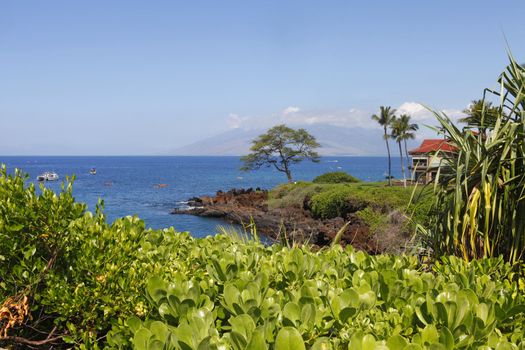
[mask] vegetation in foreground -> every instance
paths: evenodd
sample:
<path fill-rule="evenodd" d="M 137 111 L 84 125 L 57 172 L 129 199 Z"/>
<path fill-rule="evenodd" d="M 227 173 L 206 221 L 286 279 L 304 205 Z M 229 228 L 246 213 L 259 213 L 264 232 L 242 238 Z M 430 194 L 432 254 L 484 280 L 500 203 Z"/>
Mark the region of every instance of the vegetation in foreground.
<path fill-rule="evenodd" d="M 523 336 L 525 325 L 525 288 L 523 279 L 518 278 L 502 260 L 488 259 L 466 263 L 455 258 L 447 258 L 431 267 L 420 264 L 416 257 L 383 255 L 373 256 L 336 245 L 315 251 L 306 246 L 266 246 L 253 239 L 222 235 L 200 239 L 170 230 L 147 230 L 138 218 L 126 217 L 109 226 L 101 210 L 93 215 L 85 211 L 84 205 L 75 203 L 69 184 L 59 195 L 46 189 L 38 196 L 33 185 L 25 189 L 22 175 L 8 176 L 4 168 L 0 177 L 0 298 L 2 302 L 0 314 L 0 346 L 78 346 L 82 348 L 195 349 L 432 349 L 473 348 L 524 349 Z"/>
<path fill-rule="evenodd" d="M 452 254 L 459 255 L 468 260 L 483 257 L 503 256 L 505 260 L 516 264 L 522 262 L 525 256 L 525 67 L 516 63 L 510 55 L 510 63 L 498 79 L 500 87 L 494 91 L 488 90 L 489 94 L 481 102 L 477 101 L 471 108 L 466 119 L 469 128 L 461 130 L 451 122 L 447 116 L 442 113 L 434 112 L 444 135 L 457 149 L 456 157 L 445 159 L 443 166 L 448 170 L 439 174 L 435 187 L 436 197 L 435 205 L 436 211 L 426 232 L 428 243 L 438 254 Z M 488 100 L 489 95 L 500 100 L 500 106 L 493 107 Z"/>

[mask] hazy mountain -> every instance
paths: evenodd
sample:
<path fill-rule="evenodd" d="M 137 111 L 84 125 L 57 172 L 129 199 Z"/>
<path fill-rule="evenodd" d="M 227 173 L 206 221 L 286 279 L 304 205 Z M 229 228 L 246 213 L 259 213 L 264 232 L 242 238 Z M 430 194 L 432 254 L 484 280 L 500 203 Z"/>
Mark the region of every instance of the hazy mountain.
<path fill-rule="evenodd" d="M 295 128 L 302 127 L 315 136 L 317 140 L 322 146 L 318 152 L 322 155 L 385 155 L 386 151 L 381 129 L 351 128 L 322 124 L 299 126 L 292 126 Z M 174 150 L 169 154 L 178 155 L 192 155 L 196 156 L 205 155 L 240 155 L 247 154 L 253 139 L 266 131 L 265 129 L 255 130 L 247 130 L 239 128 L 230 130 L 209 138 L 204 139 Z M 393 141 L 390 141 L 392 154 L 397 156 L 398 152 L 397 147 Z M 414 146 L 413 142 L 410 146 Z"/>

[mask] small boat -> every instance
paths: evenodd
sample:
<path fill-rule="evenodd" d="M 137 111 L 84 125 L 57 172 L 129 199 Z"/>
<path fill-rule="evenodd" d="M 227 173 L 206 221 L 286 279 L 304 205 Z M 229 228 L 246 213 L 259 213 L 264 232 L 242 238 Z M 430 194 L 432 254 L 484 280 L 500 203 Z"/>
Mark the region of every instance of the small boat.
<path fill-rule="evenodd" d="M 57 181 L 59 178 L 58 174 L 54 172 L 45 172 L 37 176 L 37 181 Z"/>
<path fill-rule="evenodd" d="M 89 171 L 90 174 L 92 175 L 96 175 L 97 171 L 96 168 L 91 168 Z"/>

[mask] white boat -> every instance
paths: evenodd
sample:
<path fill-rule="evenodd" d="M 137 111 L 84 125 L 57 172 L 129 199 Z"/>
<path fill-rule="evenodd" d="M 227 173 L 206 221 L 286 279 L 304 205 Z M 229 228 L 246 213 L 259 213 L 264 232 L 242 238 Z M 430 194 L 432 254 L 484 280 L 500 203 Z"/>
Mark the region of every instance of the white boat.
<path fill-rule="evenodd" d="M 89 172 L 91 175 L 96 175 L 97 171 L 96 172 L 96 168 L 91 168 Z"/>
<path fill-rule="evenodd" d="M 59 178 L 58 174 L 54 172 L 45 172 L 37 176 L 37 180 L 40 181 L 57 181 Z"/>

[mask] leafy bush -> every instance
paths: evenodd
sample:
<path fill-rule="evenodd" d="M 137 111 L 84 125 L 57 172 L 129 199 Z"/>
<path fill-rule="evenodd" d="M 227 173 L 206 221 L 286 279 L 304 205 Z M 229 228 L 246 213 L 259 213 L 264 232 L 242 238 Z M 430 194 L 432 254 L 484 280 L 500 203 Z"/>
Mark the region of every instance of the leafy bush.
<path fill-rule="evenodd" d="M 415 257 L 382 255 L 374 256 L 337 246 L 314 252 L 306 246 L 287 248 L 276 245 L 266 247 L 254 241 L 241 243 L 223 235 L 201 239 L 186 238 L 179 257 L 182 262 L 169 278 L 154 277 L 149 280 L 146 292 L 152 312 L 146 317 L 133 317 L 115 327 L 108 337 L 108 346 L 112 348 L 127 347 L 131 344 L 137 349 L 275 349 L 475 349 L 481 347 L 517 349 L 524 347 L 525 315 L 524 287 L 511 280 L 511 268 L 500 260 L 485 260 L 468 263 L 452 257 L 438 264 L 433 272 L 424 272 Z"/>
<path fill-rule="evenodd" d="M 327 184 L 342 183 L 353 183 L 360 182 L 362 181 L 345 172 L 341 171 L 337 171 L 335 172 L 329 172 L 316 177 L 313 181 L 315 183 Z"/>
<path fill-rule="evenodd" d="M 351 209 L 350 197 L 352 192 L 348 187 L 340 187 L 319 193 L 313 196 L 311 200 L 311 207 L 313 215 L 318 218 L 325 219 L 340 217 L 345 217 L 346 215 Z"/>
<path fill-rule="evenodd" d="M 146 230 L 143 222 L 134 216 L 116 220 L 112 225 L 108 225 L 101 209 L 94 214 L 85 211 L 86 207 L 74 201 L 71 182 L 65 185 L 59 195 L 44 187 L 38 196 L 34 185 L 25 188 L 24 178 L 18 171 L 11 177 L 3 166 L 0 173 L 0 310 L 0 339 L 9 340 L 13 334 L 29 341 L 23 344 L 35 346 L 30 342 L 46 341 L 51 345 L 62 340 L 74 344 L 92 344 L 109 330 L 112 324 L 119 319 L 146 312 L 144 290 L 147 276 L 160 273 L 176 265 L 177 254 L 169 248 L 182 236 L 172 230 L 160 231 Z M 15 313 L 2 313 L 8 310 L 19 310 Z"/>

